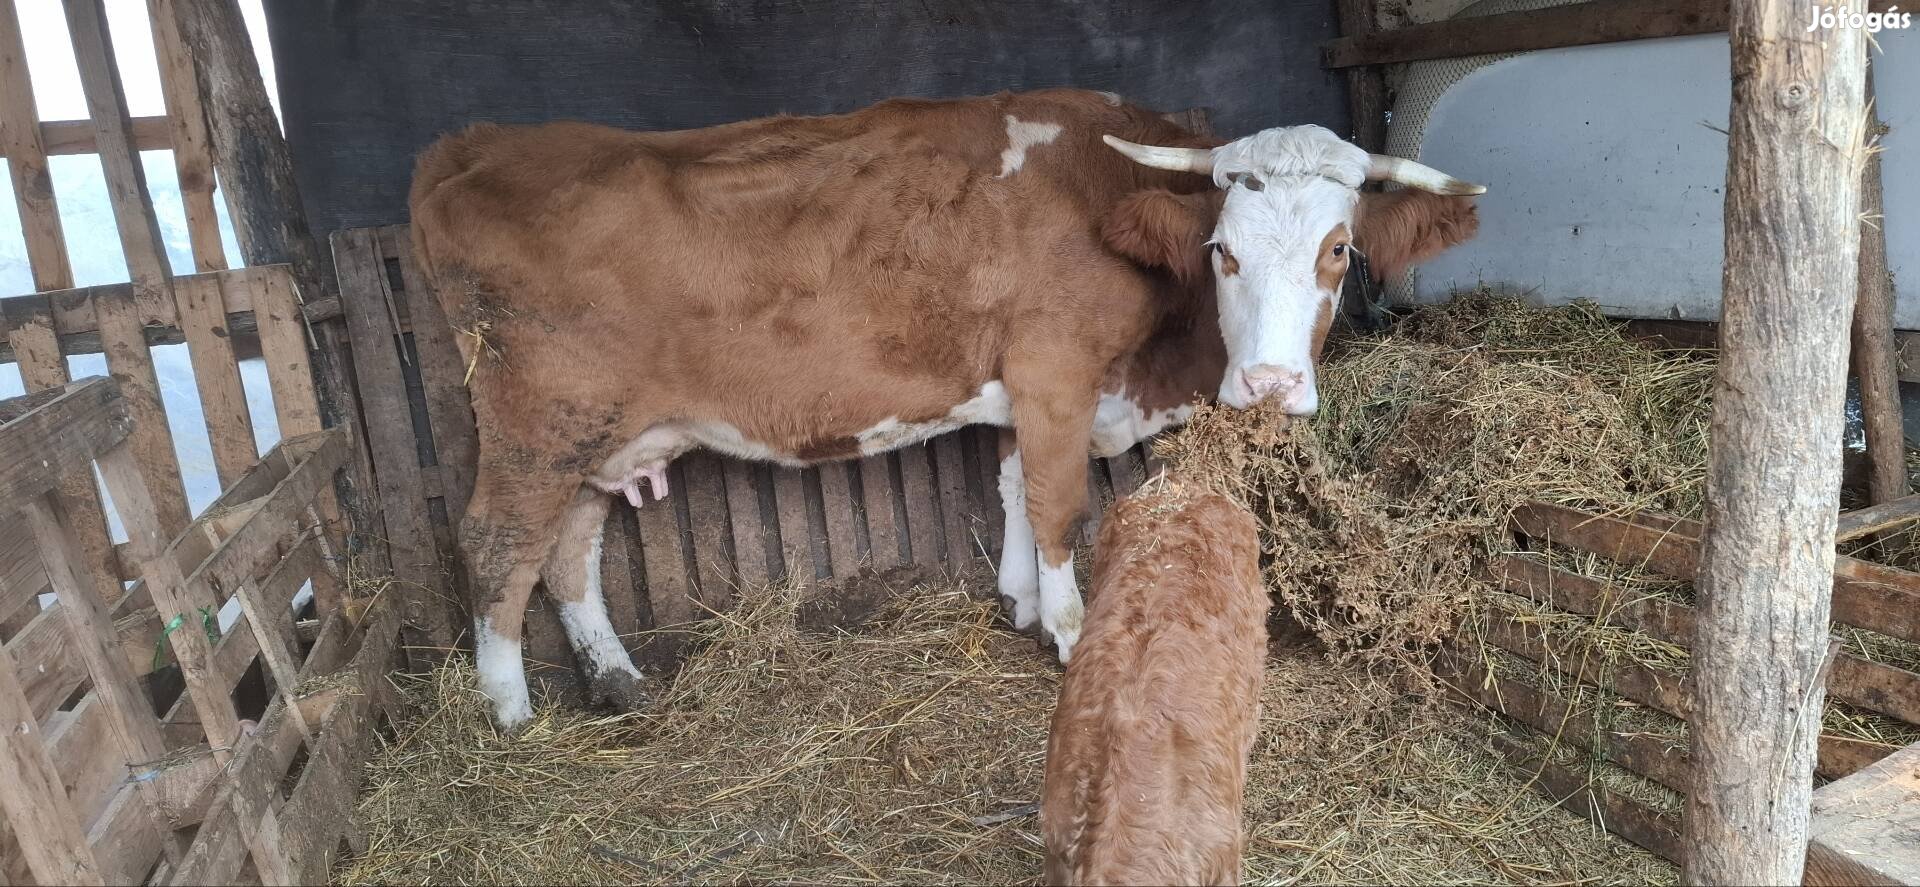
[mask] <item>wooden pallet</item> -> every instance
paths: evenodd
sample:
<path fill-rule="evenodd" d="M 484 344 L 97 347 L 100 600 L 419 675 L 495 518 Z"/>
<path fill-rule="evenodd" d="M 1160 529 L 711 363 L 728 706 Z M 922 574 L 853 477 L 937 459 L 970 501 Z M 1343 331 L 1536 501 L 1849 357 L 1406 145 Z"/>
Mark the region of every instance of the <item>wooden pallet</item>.
<path fill-rule="evenodd" d="M 1572 747 L 1590 750 L 1605 761 L 1684 795 L 1689 789 L 1690 770 L 1686 748 L 1646 734 L 1596 728 L 1604 719 L 1545 690 L 1491 673 L 1463 643 L 1444 653 L 1441 663 L 1457 696 L 1505 716 L 1515 725 Z M 1645 512 L 1624 517 L 1593 514 L 1553 504 L 1533 503 L 1516 510 L 1511 527 L 1521 539 L 1592 554 L 1671 577 L 1691 580 L 1697 562 L 1701 524 Z M 1604 623 L 1683 648 L 1691 645 L 1696 611 L 1676 601 L 1637 595 L 1607 582 L 1554 567 L 1526 552 L 1492 557 L 1482 576 L 1490 584 L 1549 608 Z M 1685 721 L 1690 695 L 1680 678 L 1629 661 L 1606 665 L 1582 647 L 1545 637 L 1520 618 L 1494 617 L 1478 628 L 1484 641 L 1548 671 L 1612 691 L 1626 701 Z M 1541 774 L 1535 786 L 1563 806 L 1668 859 L 1679 862 L 1678 819 L 1611 792 L 1583 775 L 1540 759 L 1514 742 L 1502 749 L 1522 767 Z M 1834 623 L 1920 644 L 1920 574 L 1842 556 L 1836 560 L 1832 612 Z M 1827 671 L 1827 698 L 1920 726 L 1920 674 L 1842 651 Z M 1872 767 L 1896 749 L 1824 733 L 1818 740 L 1816 771 L 1824 779 L 1843 780 Z M 1840 516 L 1840 539 L 1856 538 L 1920 517 L 1920 496 Z"/>
<path fill-rule="evenodd" d="M 317 514 L 322 495 L 349 458 L 348 437 L 339 429 L 291 437 L 238 477 L 223 496 L 177 536 L 167 533 L 131 443 L 136 418 L 116 383 L 95 377 L 0 405 L 0 512 L 30 529 L 46 582 L 8 580 L 0 588 L 0 621 L 10 626 L 0 647 L 0 873 L 8 883 L 224 883 L 246 876 L 274 885 L 322 880 L 347 830 L 374 719 L 390 702 L 385 676 L 393 665 L 399 616 L 391 606 L 340 605 L 301 631 L 292 601 L 303 586 L 337 579 L 324 552 L 337 544 Z M 139 578 L 131 587 L 87 562 L 61 491 L 69 477 L 98 469 L 126 531 Z M 155 675 L 177 670 L 186 692 L 165 689 Z"/>

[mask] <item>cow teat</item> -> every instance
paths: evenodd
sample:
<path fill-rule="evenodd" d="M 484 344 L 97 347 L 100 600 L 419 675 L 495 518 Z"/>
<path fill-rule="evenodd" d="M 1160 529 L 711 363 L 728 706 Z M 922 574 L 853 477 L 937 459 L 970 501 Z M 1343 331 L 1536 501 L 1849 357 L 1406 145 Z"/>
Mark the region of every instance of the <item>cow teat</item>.
<path fill-rule="evenodd" d="M 1267 129 L 1211 149 L 1139 145 L 1108 135 L 1105 143 L 1144 166 L 1209 176 L 1226 193 L 1209 243 L 1222 333 L 1229 358 L 1219 391 L 1221 401 L 1238 409 L 1272 399 L 1292 415 L 1309 415 L 1318 407 L 1313 370 L 1332 319 L 1352 254 L 1348 247 L 1361 187 L 1367 181 L 1393 181 L 1438 194 L 1475 195 L 1486 190 L 1410 160 L 1370 154 L 1318 125 Z"/>

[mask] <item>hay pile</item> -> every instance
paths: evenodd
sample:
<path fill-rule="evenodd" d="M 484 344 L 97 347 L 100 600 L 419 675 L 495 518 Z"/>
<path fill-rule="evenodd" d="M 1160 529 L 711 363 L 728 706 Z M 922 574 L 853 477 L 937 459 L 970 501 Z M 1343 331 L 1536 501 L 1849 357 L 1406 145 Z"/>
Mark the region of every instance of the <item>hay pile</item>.
<path fill-rule="evenodd" d="M 1155 447 L 1180 474 L 1209 481 L 1249 505 L 1266 529 L 1267 576 L 1279 602 L 1342 659 L 1381 664 L 1418 678 L 1434 645 L 1451 635 L 1487 590 L 1473 575 L 1482 555 L 1508 547 L 1507 519 L 1515 507 L 1533 498 L 1609 512 L 1647 507 L 1693 518 L 1701 509 L 1713 364 L 1702 359 L 1658 351 L 1624 339 L 1618 327 L 1588 307 L 1544 310 L 1480 293 L 1416 312 L 1389 333 L 1335 343 L 1320 373 L 1321 413 L 1297 424 L 1274 412 L 1204 407 L 1186 428 Z"/>
<path fill-rule="evenodd" d="M 789 589 L 750 591 L 734 613 L 705 623 L 700 643 L 656 711 L 612 718 L 547 707 L 521 738 L 497 736 L 464 664 L 403 688 L 419 712 L 372 758 L 360 810 L 369 850 L 340 864 L 338 883 L 1037 883 L 1043 855 L 1030 805 L 1040 797 L 1046 732 L 1059 677 L 1050 655 L 999 624 L 998 604 L 976 598 L 990 583 L 924 584 L 886 604 L 852 632 L 808 628 Z M 1564 882 L 1591 877 L 1637 883 L 1672 881 L 1671 868 L 1552 808 L 1482 747 L 1484 725 L 1452 708 L 1413 706 L 1354 667 L 1330 666 L 1316 650 L 1278 650 L 1267 677 L 1263 730 L 1250 767 L 1248 811 L 1250 882 Z"/>

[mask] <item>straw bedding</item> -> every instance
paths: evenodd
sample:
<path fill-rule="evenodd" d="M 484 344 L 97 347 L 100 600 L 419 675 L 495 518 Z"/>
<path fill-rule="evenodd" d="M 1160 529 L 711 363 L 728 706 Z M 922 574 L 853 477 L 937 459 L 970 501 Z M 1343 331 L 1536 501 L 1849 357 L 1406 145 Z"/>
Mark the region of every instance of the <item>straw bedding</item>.
<path fill-rule="evenodd" d="M 1264 569 L 1277 606 L 1261 736 L 1248 772 L 1249 878 L 1266 883 L 1672 882 L 1672 867 L 1545 803 L 1490 747 L 1503 721 L 1441 702 L 1430 656 L 1447 638 L 1475 638 L 1477 621 L 1506 612 L 1608 657 L 1681 673 L 1685 650 L 1534 606 L 1472 578 L 1487 555 L 1511 547 L 1504 525 L 1513 507 L 1533 498 L 1611 512 L 1645 507 L 1692 518 L 1700 511 L 1713 364 L 1702 356 L 1657 351 L 1624 339 L 1617 327 L 1588 308 L 1541 310 L 1482 293 L 1415 312 L 1387 333 L 1335 341 L 1321 372 L 1322 413 L 1309 422 L 1210 407 L 1155 447 L 1176 472 L 1236 495 L 1263 523 Z M 466 667 L 456 665 L 405 688 L 419 709 L 372 763 L 362 808 L 369 849 L 336 871 L 341 883 L 578 882 L 1034 883 L 1042 860 L 1034 816 L 1058 666 L 1002 622 L 988 576 L 961 582 L 898 583 L 900 594 L 846 630 L 801 617 L 800 591 L 750 588 L 736 611 L 707 623 L 662 703 L 647 713 L 609 718 L 549 707 L 521 738 L 495 736 Z M 1671 810 L 1672 793 L 1569 748 L 1535 749 L 1631 797 Z M 1687 587 L 1591 558 L 1550 551 L 1555 564 L 1684 602 Z M 1685 727 L 1590 688 L 1585 693 L 1614 723 L 1683 741 Z M 1827 730 L 1891 743 L 1911 741 L 1906 726 L 1836 708 Z M 1487 647 L 1479 655 L 1494 672 L 1573 693 L 1523 661 Z M 1911 648 L 1867 637 L 1855 649 L 1910 663 Z"/>

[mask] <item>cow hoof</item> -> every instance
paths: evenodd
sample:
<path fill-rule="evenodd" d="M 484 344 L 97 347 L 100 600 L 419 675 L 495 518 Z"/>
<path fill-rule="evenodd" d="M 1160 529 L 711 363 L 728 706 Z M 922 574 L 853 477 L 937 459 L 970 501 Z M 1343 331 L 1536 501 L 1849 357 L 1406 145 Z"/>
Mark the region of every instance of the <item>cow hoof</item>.
<path fill-rule="evenodd" d="M 1044 641 L 1044 635 L 1036 631 L 1038 624 L 1037 608 L 1030 602 L 1003 594 L 1000 599 L 1003 607 L 1003 611 L 1014 629 L 1019 632 L 1033 636 L 1038 640 Z"/>
<path fill-rule="evenodd" d="M 624 712 L 635 712 L 644 710 L 653 704 L 653 695 L 647 688 L 648 679 L 636 673 L 616 670 L 598 674 L 589 680 L 590 702 L 596 706 L 605 706 Z"/>

